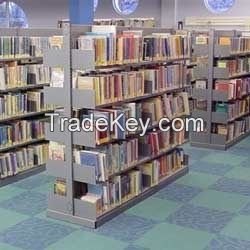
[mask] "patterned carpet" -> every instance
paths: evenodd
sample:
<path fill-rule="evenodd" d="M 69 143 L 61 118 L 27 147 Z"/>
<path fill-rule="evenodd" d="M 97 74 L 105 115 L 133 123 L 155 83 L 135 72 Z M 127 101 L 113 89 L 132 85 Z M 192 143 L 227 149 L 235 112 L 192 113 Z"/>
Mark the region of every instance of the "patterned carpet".
<path fill-rule="evenodd" d="M 97 230 L 86 229 L 79 226 L 50 219 L 46 217 L 46 204 L 47 194 L 51 188 L 53 179 L 45 174 L 41 174 L 0 189 L 0 250 L 77 250 L 81 249 L 88 250 L 205 250 L 250 250 L 250 137 L 226 152 L 192 148 L 186 144 L 185 149 L 190 155 L 190 174 L 177 181 L 145 201 L 109 222 Z"/>

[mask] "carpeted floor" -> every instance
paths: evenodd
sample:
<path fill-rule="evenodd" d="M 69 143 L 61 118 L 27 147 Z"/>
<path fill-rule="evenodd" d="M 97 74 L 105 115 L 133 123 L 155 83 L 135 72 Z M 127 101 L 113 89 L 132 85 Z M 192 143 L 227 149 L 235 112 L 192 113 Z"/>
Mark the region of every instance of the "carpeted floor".
<path fill-rule="evenodd" d="M 75 225 L 46 218 L 47 195 L 52 186 L 53 179 L 45 174 L 41 174 L 0 189 L 0 250 L 120 250 L 237 250 L 250 250 L 250 137 L 226 152 L 192 148 L 186 144 L 185 148 L 190 156 L 190 173 L 145 201 L 109 222 L 97 230 L 91 230 Z"/>

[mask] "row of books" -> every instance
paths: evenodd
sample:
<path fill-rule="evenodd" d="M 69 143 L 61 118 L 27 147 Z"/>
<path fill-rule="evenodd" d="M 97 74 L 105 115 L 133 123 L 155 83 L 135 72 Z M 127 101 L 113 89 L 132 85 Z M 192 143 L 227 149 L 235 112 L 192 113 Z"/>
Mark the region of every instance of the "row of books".
<path fill-rule="evenodd" d="M 167 132 L 157 130 L 152 132 L 148 132 L 144 137 L 138 138 L 133 138 L 123 141 L 103 146 L 99 146 L 96 150 L 86 149 L 82 150 L 78 148 L 74 148 L 74 162 L 80 165 L 86 166 L 95 169 L 96 177 L 97 181 L 105 182 L 112 175 L 118 173 L 127 169 L 143 160 L 147 159 L 153 156 L 156 156 L 176 145 L 182 145 L 185 140 L 185 131 L 177 132 L 171 130 Z M 65 161 L 65 145 L 54 142 L 50 142 L 49 149 L 49 160 Z"/>
<path fill-rule="evenodd" d="M 229 78 L 230 76 L 234 76 L 236 75 L 250 73 L 250 58 L 246 57 L 247 58 L 240 58 L 229 60 L 218 60 L 217 63 L 217 67 L 222 68 L 228 68 L 229 72 Z"/>
<path fill-rule="evenodd" d="M 120 18 L 116 18 L 112 19 L 94 19 L 94 25 L 111 25 L 127 27 L 132 27 L 147 28 L 151 28 L 155 27 L 156 24 L 154 18 L 124 18 L 126 19 Z"/>
<path fill-rule="evenodd" d="M 78 114 L 81 121 L 89 119 L 95 124 L 96 121 L 101 118 L 106 120 L 109 125 L 113 119 L 119 119 L 119 125 L 115 124 L 114 129 L 109 126 L 102 131 L 95 129 L 95 134 L 97 146 L 102 144 L 111 142 L 113 140 L 121 140 L 125 139 L 128 135 L 142 132 L 143 126 L 146 126 L 146 129 L 149 129 L 155 126 L 157 126 L 161 119 L 168 118 L 170 121 L 175 118 L 190 114 L 188 98 L 187 93 L 183 92 L 175 95 L 165 95 L 161 97 L 151 98 L 144 102 L 138 103 L 131 103 L 122 105 L 118 107 L 114 107 L 110 109 L 90 110 L 83 114 L 81 113 Z M 127 121 L 131 118 L 137 119 L 138 125 L 136 128 L 129 132 L 127 129 Z"/>
<path fill-rule="evenodd" d="M 4 95 L 0 95 L 0 119 L 5 119 L 11 117 L 29 113 L 30 112 L 38 112 L 43 111 L 50 110 L 54 109 L 52 105 L 48 105 L 44 103 L 44 93 L 41 91 L 38 90 L 34 91 L 29 91 L 25 93 L 12 93 Z"/>
<path fill-rule="evenodd" d="M 212 131 L 213 133 L 226 136 L 227 137 L 227 141 L 230 142 L 242 135 L 250 131 L 250 116 L 247 116 L 240 119 L 236 120 L 232 123 L 230 123 L 226 125 L 217 124 L 213 124 Z"/>
<path fill-rule="evenodd" d="M 249 96 L 241 100 L 238 100 L 233 103 L 216 103 L 215 107 L 215 111 L 217 112 L 221 112 L 229 114 L 228 115 L 229 120 L 231 120 L 243 115 L 248 114 L 250 111 L 250 98 Z"/>
<path fill-rule="evenodd" d="M 49 67 L 47 67 L 41 64 L 23 65 L 19 65 L 18 66 L 16 62 L 12 62 L 10 63 L 6 63 L 1 66 L 0 67 L 0 90 L 4 90 L 12 88 L 25 86 L 29 85 L 40 84 L 50 83 L 51 80 L 50 75 L 50 71 Z"/>
<path fill-rule="evenodd" d="M 42 119 L 39 119 L 35 120 L 21 120 L 0 125 L 0 148 L 3 148 L 11 146 L 18 145 L 18 144 L 28 142 L 34 139 L 40 139 L 44 138 L 44 120 Z"/>
<path fill-rule="evenodd" d="M 147 95 L 180 88 L 187 86 L 186 75 L 186 67 L 181 64 L 174 65 L 165 67 L 157 67 L 149 69 L 143 69 L 136 71 L 125 72 L 97 75 L 99 76 L 78 76 L 76 82 L 76 87 L 80 89 L 94 90 L 95 92 L 96 105 L 100 105 L 119 101 L 123 101 L 130 98 L 141 97 Z M 52 81 L 52 87 L 59 87 L 58 82 Z M 52 74 L 52 79 L 56 79 L 53 76 L 53 71 Z"/>
<path fill-rule="evenodd" d="M 95 50 L 95 58 L 96 66 L 102 66 L 132 63 L 136 63 L 146 61 L 161 61 L 169 59 L 176 59 L 190 56 L 190 42 L 188 36 L 180 35 L 173 35 L 166 33 L 155 33 L 149 36 L 143 36 L 141 31 L 123 31 L 124 34 L 116 35 L 114 30 L 112 34 L 108 25 L 106 29 L 101 29 L 95 28 L 93 32 L 90 32 L 85 35 L 79 37 L 75 47 L 81 50 Z M 99 27 L 105 27 L 104 25 Z"/>
<path fill-rule="evenodd" d="M 21 172 L 36 166 L 40 165 L 45 164 L 48 158 L 48 143 L 42 143 L 44 144 L 32 145 L 31 145 L 27 147 L 21 148 L 17 150 L 6 153 L 0 154 L 0 179 L 1 179 L 15 175 L 16 175 Z"/>
<path fill-rule="evenodd" d="M 250 38 L 248 33 L 246 37 L 243 33 L 243 35 L 239 37 L 233 36 L 234 37 L 226 36 L 219 36 L 215 38 L 215 43 L 219 45 L 226 46 L 230 46 L 232 54 L 235 53 L 241 53 L 250 52 Z M 195 43 L 201 45 L 208 44 L 209 37 L 208 34 L 201 34 L 195 37 Z"/>
<path fill-rule="evenodd" d="M 250 37 L 248 36 L 244 36 L 244 33 L 243 35 L 239 37 L 233 36 L 234 37 L 225 36 L 221 36 L 216 39 L 216 43 L 220 45 L 230 46 L 231 48 L 231 52 L 234 53 L 240 53 L 249 52 L 250 50 Z"/>
<path fill-rule="evenodd" d="M 221 91 L 227 92 L 228 94 L 228 99 L 231 100 L 239 98 L 241 98 L 246 95 L 250 94 L 250 79 L 248 76 L 247 78 L 235 79 L 228 81 L 230 80 L 219 80 L 215 82 L 215 89 Z"/>
<path fill-rule="evenodd" d="M 1 36 L 0 39 L 0 59 L 3 58 L 14 58 L 35 57 L 41 57 L 43 54 L 43 50 L 49 48 L 49 38 L 47 37 L 39 37 L 17 36 Z"/>
<path fill-rule="evenodd" d="M 182 149 L 176 149 L 170 154 L 168 154 L 156 160 L 141 165 L 125 174 L 116 176 L 114 177 L 103 185 L 89 185 L 82 183 L 75 182 L 75 198 L 79 199 L 83 202 L 89 203 L 95 207 L 98 215 L 99 215 L 108 210 L 120 205 L 125 202 L 138 196 L 145 191 L 157 185 L 166 177 L 180 169 L 184 166 L 184 154 Z M 67 191 L 66 185 L 66 181 L 62 179 L 57 179 L 54 185 L 54 193 L 60 195 L 66 195 Z"/>

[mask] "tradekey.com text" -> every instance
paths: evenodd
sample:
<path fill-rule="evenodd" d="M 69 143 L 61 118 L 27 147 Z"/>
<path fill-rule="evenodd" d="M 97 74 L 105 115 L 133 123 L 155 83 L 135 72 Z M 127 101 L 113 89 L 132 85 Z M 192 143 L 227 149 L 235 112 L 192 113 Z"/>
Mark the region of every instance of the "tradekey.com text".
<path fill-rule="evenodd" d="M 88 132 L 92 132 L 96 131 L 103 132 L 110 131 L 112 132 L 117 130 L 117 129 L 123 132 L 127 131 L 132 133 L 135 132 L 140 131 L 140 136 L 144 136 L 151 127 L 152 129 L 152 123 L 150 118 L 144 119 L 140 118 L 138 119 L 134 118 L 130 118 L 126 119 L 122 113 L 119 117 L 115 117 L 111 114 L 109 118 L 103 117 L 99 117 L 97 118 L 92 114 L 82 119 L 76 118 L 72 118 L 62 117 L 58 114 L 54 113 L 47 113 L 46 116 L 50 118 L 50 131 L 52 132 L 56 131 L 54 126 L 55 122 L 60 125 L 60 131 L 63 132 L 67 130 L 71 132 L 82 132 L 80 131 Z M 183 131 L 204 132 L 205 123 L 202 118 L 177 118 L 171 119 L 164 117 L 153 127 L 158 127 L 161 131 L 166 132 L 171 130 L 178 132 Z"/>

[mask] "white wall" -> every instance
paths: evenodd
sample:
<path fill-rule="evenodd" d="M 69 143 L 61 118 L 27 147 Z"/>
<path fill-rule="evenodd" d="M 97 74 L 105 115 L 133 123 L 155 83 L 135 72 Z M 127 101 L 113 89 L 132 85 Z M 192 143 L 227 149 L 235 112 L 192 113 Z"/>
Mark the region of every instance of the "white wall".
<path fill-rule="evenodd" d="M 176 26 L 175 25 L 175 0 L 162 0 L 161 3 L 161 26 L 167 28 Z"/>
<path fill-rule="evenodd" d="M 250 0 L 236 0 L 235 4 L 229 11 L 222 14 L 215 14 L 206 9 L 203 0 L 176 0 L 178 8 L 177 9 L 177 20 L 182 20 L 186 17 L 191 16 L 203 17 L 204 16 L 208 17 L 211 16 L 217 17 L 215 16 L 230 16 L 234 17 L 241 16 L 249 16 L 250 4 Z M 169 1 L 167 0 L 162 0 L 165 1 Z"/>
<path fill-rule="evenodd" d="M 136 12 L 127 17 L 154 17 L 159 25 L 161 22 L 163 27 L 171 27 L 176 25 L 175 18 L 175 2 L 177 5 L 176 20 L 182 20 L 186 17 L 191 16 L 218 16 L 208 11 L 205 7 L 203 0 L 140 0 L 140 3 Z M 68 18 L 68 0 L 12 0 L 23 8 L 27 15 L 29 21 L 30 27 L 56 27 L 58 19 Z M 120 17 L 114 10 L 112 6 L 112 0 L 99 0 L 99 5 L 95 14 L 95 18 L 105 18 Z M 229 11 L 219 16 L 249 16 L 250 4 L 250 0 L 236 0 L 235 6 Z"/>
<path fill-rule="evenodd" d="M 22 7 L 26 14 L 29 22 L 29 27 L 56 27 L 58 20 L 68 18 L 68 0 L 12 0 Z M 154 17 L 159 25 L 161 21 L 161 0 L 141 0 L 136 12 L 126 17 Z M 95 14 L 95 18 L 109 18 L 122 17 L 114 11 L 112 5 L 112 0 L 99 0 L 99 5 Z"/>
<path fill-rule="evenodd" d="M 137 9 L 133 14 L 126 16 L 122 16 L 122 17 L 126 18 L 127 17 L 154 17 L 158 24 L 160 25 L 161 19 L 161 0 L 140 0 L 140 1 L 139 5 Z M 95 14 L 95 18 L 116 18 L 121 17 L 121 15 L 117 14 L 112 6 L 112 0 L 99 0 L 99 4 Z"/>

